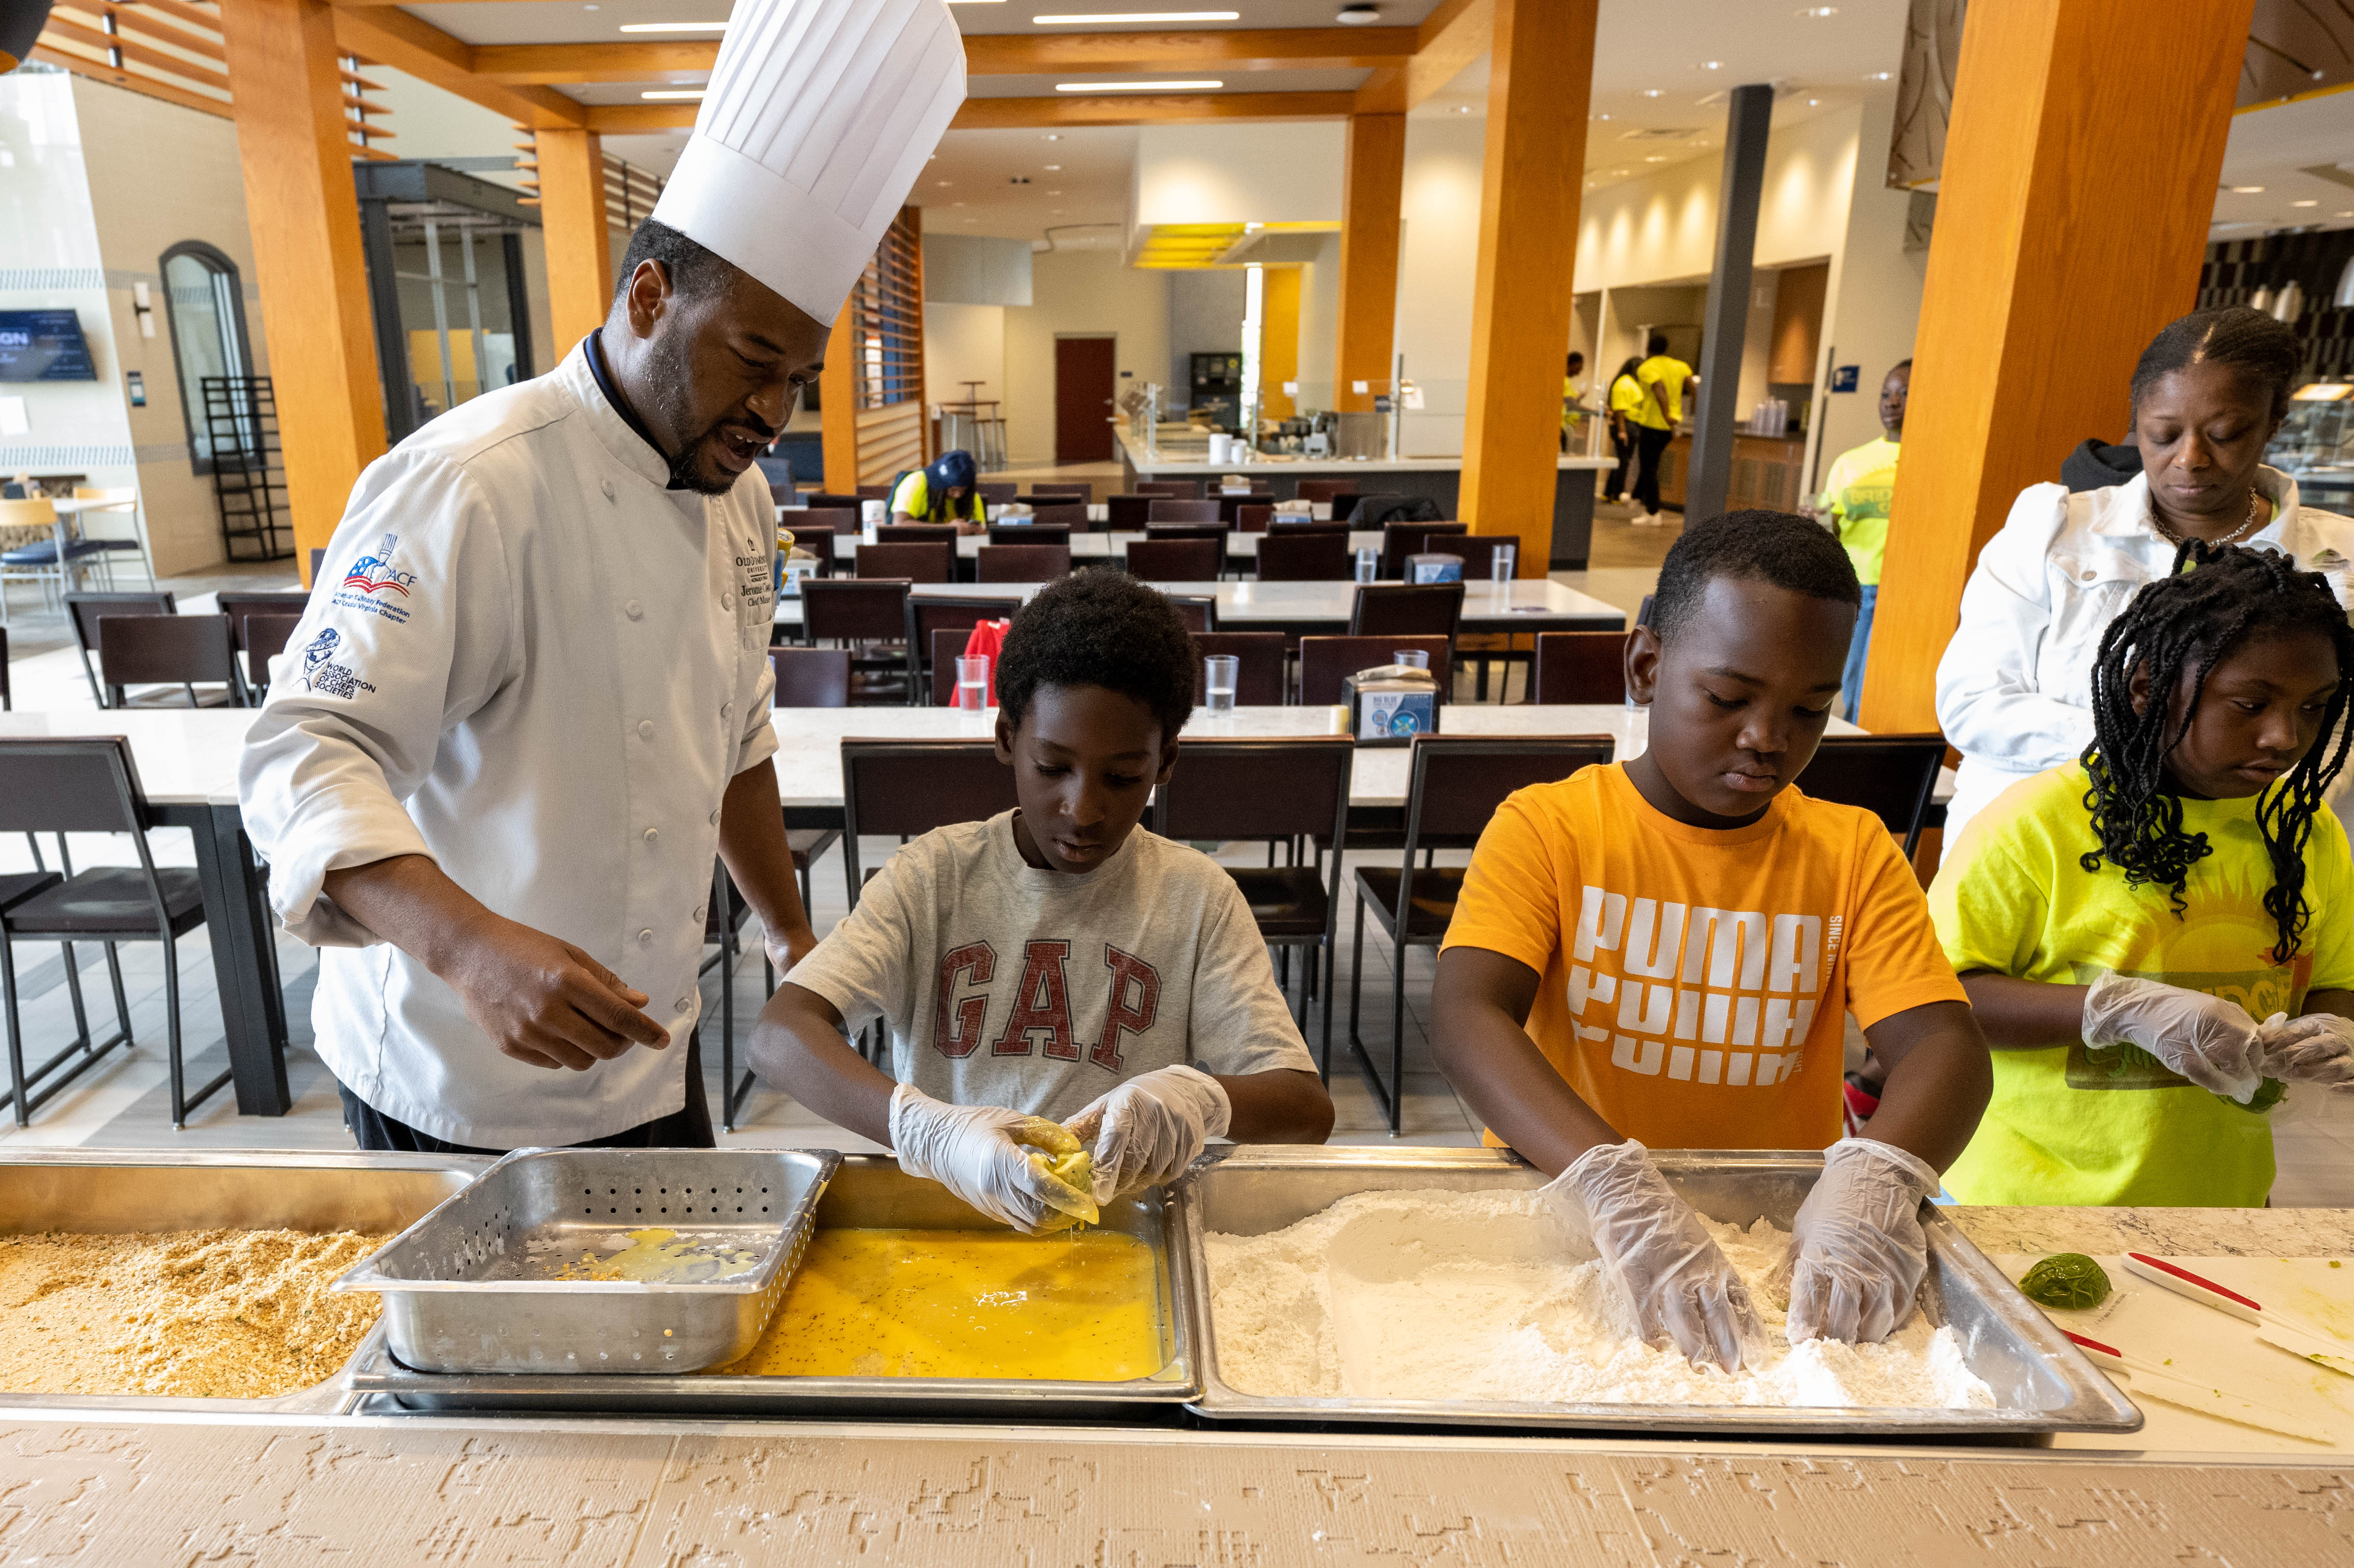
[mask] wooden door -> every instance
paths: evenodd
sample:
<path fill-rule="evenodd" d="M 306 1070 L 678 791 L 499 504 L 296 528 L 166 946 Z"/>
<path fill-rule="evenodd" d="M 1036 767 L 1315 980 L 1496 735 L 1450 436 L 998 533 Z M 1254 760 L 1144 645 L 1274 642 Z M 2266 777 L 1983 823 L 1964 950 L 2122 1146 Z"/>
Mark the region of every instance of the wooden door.
<path fill-rule="evenodd" d="M 1058 337 L 1055 341 L 1055 459 L 1058 463 L 1108 461 L 1115 455 L 1111 418 L 1116 412 L 1113 403 L 1116 390 L 1115 337 Z"/>

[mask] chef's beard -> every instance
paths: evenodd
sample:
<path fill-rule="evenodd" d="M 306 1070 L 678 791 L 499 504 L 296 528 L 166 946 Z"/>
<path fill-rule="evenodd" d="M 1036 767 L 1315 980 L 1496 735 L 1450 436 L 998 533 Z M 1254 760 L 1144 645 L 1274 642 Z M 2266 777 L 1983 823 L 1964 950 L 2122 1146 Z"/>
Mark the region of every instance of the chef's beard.
<path fill-rule="evenodd" d="M 647 365 L 655 408 L 664 424 L 674 429 L 684 429 L 695 416 L 691 397 L 692 376 L 684 342 L 666 335 L 650 344 Z M 741 474 L 707 473 L 698 461 L 698 453 L 722 447 L 721 427 L 731 421 L 722 417 L 686 440 L 677 454 L 665 454 L 670 471 L 670 487 L 708 496 L 725 495 L 734 488 Z M 766 432 L 767 440 L 773 440 L 776 432 Z"/>

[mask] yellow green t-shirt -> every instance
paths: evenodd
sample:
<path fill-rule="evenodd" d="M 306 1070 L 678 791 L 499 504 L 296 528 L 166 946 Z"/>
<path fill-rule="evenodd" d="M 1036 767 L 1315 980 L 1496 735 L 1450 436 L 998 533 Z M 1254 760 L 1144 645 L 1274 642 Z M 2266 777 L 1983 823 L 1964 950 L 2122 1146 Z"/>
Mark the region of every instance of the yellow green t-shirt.
<path fill-rule="evenodd" d="M 1609 390 L 1609 407 L 1612 412 L 1633 417 L 1646 401 L 1648 396 L 1639 381 L 1630 373 L 1615 377 Z"/>
<path fill-rule="evenodd" d="M 1861 584 L 1876 586 L 1881 577 L 1900 444 L 1883 436 L 1841 454 L 1829 468 L 1821 499 L 1822 508 L 1838 519 L 1838 533 Z"/>
<path fill-rule="evenodd" d="M 902 478 L 887 509 L 893 514 L 904 513 L 918 522 L 928 521 L 930 502 L 928 476 L 919 468 Z M 969 493 L 949 515 L 970 521 L 985 521 L 985 505 L 976 490 Z"/>
<path fill-rule="evenodd" d="M 2254 817 L 2255 799 L 2182 801 L 2185 832 L 2205 833 L 2213 853 L 2190 867 L 2179 919 L 2164 885 L 2132 886 L 2105 858 L 2098 872 L 2084 872 L 2078 857 L 2097 846 L 2084 800 L 2089 781 L 2075 762 L 2018 782 L 1970 822 L 1927 895 L 1938 937 L 1956 972 L 1990 971 L 2052 984 L 2086 984 L 2108 970 L 2232 999 L 2255 1018 L 2300 1011 L 2308 990 L 2354 988 L 2354 874 L 2344 829 L 2332 811 L 2317 812 L 2306 848 L 2306 948 L 2284 967 L 2271 960 L 2277 927 L 2261 903 L 2274 878 Z M 2187 1082 L 2138 1047 L 1995 1049 L 1993 1097 L 1971 1142 L 1946 1176 L 1946 1187 L 1967 1204 L 2261 1206 L 2275 1176 L 2268 1118 Z"/>
<path fill-rule="evenodd" d="M 1646 359 L 1634 373 L 1644 392 L 1630 416 L 1636 422 L 1658 429 L 1672 429 L 1681 419 L 1682 387 L 1692 373 L 1691 366 L 1670 355 L 1661 355 Z M 1659 388 L 1659 399 L 1667 406 L 1664 418 L 1648 388 L 1656 383 Z"/>

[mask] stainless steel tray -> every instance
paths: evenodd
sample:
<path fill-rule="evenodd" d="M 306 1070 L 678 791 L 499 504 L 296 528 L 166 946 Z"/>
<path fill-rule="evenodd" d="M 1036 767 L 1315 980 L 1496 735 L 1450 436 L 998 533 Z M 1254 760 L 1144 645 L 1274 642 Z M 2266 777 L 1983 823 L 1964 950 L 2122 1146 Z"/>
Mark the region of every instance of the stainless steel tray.
<path fill-rule="evenodd" d="M 1204 1243 L 1206 1234 L 1262 1234 L 1310 1216 L 1348 1194 L 1373 1191 L 1535 1189 L 1544 1175 L 1507 1152 L 1481 1150 L 1405 1150 L 1370 1154 L 1361 1150 L 1252 1148 L 1208 1157 L 1176 1189 L 1177 1224 L 1189 1267 L 1203 1351 L 1204 1394 L 1192 1408 L 1211 1419 L 1685 1431 L 1723 1435 L 2001 1436 L 2071 1431 L 2129 1433 L 2142 1426 L 2142 1415 L 1940 1211 L 1928 1218 L 1929 1266 L 1921 1301 L 1931 1320 L 1957 1330 L 1968 1366 L 1996 1392 L 1994 1409 L 1699 1406 L 1380 1400 L 1256 1395 L 1235 1391 L 1220 1379 Z M 1658 1150 L 1653 1157 L 1669 1181 L 1701 1213 L 1719 1222 L 1750 1224 L 1762 1215 L 1786 1229 L 1821 1171 L 1820 1154 L 1791 1151 Z"/>
<path fill-rule="evenodd" d="M 1169 1412 L 1202 1394 L 1184 1257 L 1159 1194 L 1149 1193 L 1105 1206 L 1101 1224 L 1150 1242 L 1160 1259 L 1160 1300 L 1166 1364 L 1153 1377 L 1117 1383 L 875 1377 L 820 1378 L 695 1375 L 438 1375 L 412 1369 L 376 1336 L 362 1346 L 345 1386 L 358 1394 L 392 1396 L 401 1408 L 427 1411 L 516 1410 L 737 1415 L 839 1415 L 975 1418 L 1109 1419 L 1143 1411 Z M 841 1166 L 816 1205 L 815 1226 L 999 1230 L 936 1183 L 907 1176 L 887 1157 L 836 1155 Z"/>
<path fill-rule="evenodd" d="M 770 1320 L 807 1242 L 812 1213 L 841 1158 L 824 1150 L 528 1149 L 501 1157 L 467 1190 L 441 1204 L 337 1281 L 336 1289 L 381 1292 L 385 1341 L 399 1361 L 422 1372 L 641 1376 L 688 1372 L 746 1354 Z M 748 1254 L 752 1261 L 716 1277 L 685 1282 L 551 1278 L 555 1259 L 588 1251 L 625 1232 L 660 1227 L 697 1246 Z"/>
<path fill-rule="evenodd" d="M 233 1150 L 202 1152 L 59 1150 L 11 1151 L 0 1157 L 0 1233 L 57 1231 L 111 1234 L 235 1227 L 313 1231 L 398 1232 L 459 1192 L 491 1163 L 486 1157 Z M 362 1352 L 356 1351 L 336 1376 L 296 1393 L 262 1399 L 0 1392 L 0 1408 L 75 1408 L 104 1413 L 196 1412 L 216 1415 L 269 1413 L 332 1414 L 349 1401 L 342 1383 Z"/>

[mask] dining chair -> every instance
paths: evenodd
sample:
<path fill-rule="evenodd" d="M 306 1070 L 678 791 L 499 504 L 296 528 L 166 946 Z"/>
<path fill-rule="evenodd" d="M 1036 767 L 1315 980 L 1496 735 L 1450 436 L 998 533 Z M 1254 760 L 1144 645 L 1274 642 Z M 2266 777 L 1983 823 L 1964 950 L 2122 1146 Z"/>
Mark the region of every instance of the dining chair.
<path fill-rule="evenodd" d="M 923 542 L 886 542 L 870 545 L 862 543 L 855 547 L 854 562 L 856 576 L 861 578 L 903 579 L 912 583 L 944 584 L 954 581 L 957 552 L 953 538 Z"/>
<path fill-rule="evenodd" d="M 191 707 L 213 705 L 241 707 L 249 705 L 228 615 L 114 616 L 102 617 L 98 622 L 101 678 L 110 695 L 110 708 L 129 707 L 125 691 L 131 685 L 176 684 L 182 688 Z M 198 683 L 221 685 L 221 693 L 198 694 Z"/>
<path fill-rule="evenodd" d="M 1353 577 L 1345 528 L 1315 532 L 1276 529 L 1259 539 L 1257 559 L 1257 577 L 1261 582 L 1295 581 L 1345 581 Z"/>
<path fill-rule="evenodd" d="M 876 542 L 881 544 L 948 543 L 953 547 L 954 542 L 960 535 L 957 526 L 952 524 L 879 524 L 875 530 Z"/>
<path fill-rule="evenodd" d="M 972 627 L 983 620 L 1010 620 L 1022 608 L 1022 598 L 985 599 L 960 596 L 952 599 L 910 596 L 906 608 L 906 640 L 911 653 L 908 680 L 917 694 L 909 700 L 921 706 L 923 690 L 935 689 L 940 675 L 934 654 L 937 632 L 945 630 L 954 630 L 961 640 Z M 953 661 L 948 672 L 952 682 Z M 960 652 L 964 643 L 960 641 L 956 651 Z"/>
<path fill-rule="evenodd" d="M 1460 522 L 1387 524 L 1383 526 L 1380 574 L 1385 579 L 1401 580 L 1405 577 L 1405 561 L 1408 556 L 1429 552 L 1431 539 L 1468 534 L 1468 524 Z"/>
<path fill-rule="evenodd" d="M 986 541 L 991 546 L 1013 546 L 1035 545 L 1069 546 L 1071 529 L 1066 525 L 1017 522 L 990 524 Z"/>
<path fill-rule="evenodd" d="M 101 619 L 120 616 L 171 616 L 176 613 L 175 597 L 171 590 L 67 593 L 64 601 L 93 700 L 101 709 L 109 705 L 92 661 L 98 648 L 98 625 Z"/>
<path fill-rule="evenodd" d="M 1287 654 L 1282 632 L 1192 632 L 1196 669 L 1195 704 L 1204 701 L 1204 660 L 1215 656 L 1233 656 L 1238 660 L 1235 702 L 1242 706 L 1276 706 L 1284 704 L 1287 681 Z"/>
<path fill-rule="evenodd" d="M 1248 533 L 1265 532 L 1272 519 L 1274 509 L 1272 503 L 1239 504 L 1235 510 L 1233 524 L 1234 531 Z"/>
<path fill-rule="evenodd" d="M 246 665 L 248 685 L 257 695 L 257 704 L 270 684 L 269 669 L 270 660 L 282 652 L 300 621 L 300 614 L 279 612 L 254 612 L 246 617 L 240 640 Z"/>
<path fill-rule="evenodd" d="M 1094 498 L 1094 487 L 1091 482 L 1034 482 L 1029 490 L 1034 504 L 1039 500 L 1052 498 L 1074 499 L 1082 506 L 1092 505 Z"/>
<path fill-rule="evenodd" d="M 1204 737 L 1188 740 L 1171 779 L 1155 790 L 1154 832 L 1181 842 L 1262 842 L 1289 849 L 1319 833 L 1345 834 L 1355 747 L 1350 736 L 1273 739 Z M 1310 1001 L 1321 996 L 1324 1014 L 1320 1073 L 1329 1078 L 1331 1039 L 1331 988 L 1342 859 L 1335 854 L 1321 870 L 1295 863 L 1262 867 L 1223 865 L 1248 905 L 1263 942 L 1288 953 L 1292 947 L 1308 948 L 1299 987 L 1298 1022 L 1304 1034 Z M 1274 643 L 1279 670 L 1280 635 L 1266 633 Z"/>
<path fill-rule="evenodd" d="M 1222 524 L 1219 503 L 1215 501 L 1154 498 L 1148 503 L 1147 524 Z"/>
<path fill-rule="evenodd" d="M 1208 538 L 1146 539 L 1130 542 L 1126 550 L 1127 569 L 1130 575 L 1147 581 L 1170 582 L 1216 582 L 1223 566 L 1224 540 Z"/>
<path fill-rule="evenodd" d="M 82 570 L 100 563 L 107 549 L 100 542 L 74 538 L 72 520 L 67 521 L 64 561 L 59 561 L 57 537 L 58 516 L 53 502 L 45 498 L 0 501 L 0 538 L 15 529 L 22 542 L 0 551 L 0 624 L 5 624 L 6 609 L 4 582 L 8 578 L 35 581 L 41 586 L 46 605 L 51 582 L 66 592 Z"/>
<path fill-rule="evenodd" d="M 1100 528 L 1089 517 L 1087 505 L 1082 502 L 1034 503 L 1031 524 L 1034 526 L 1058 526 L 1069 531 L 1087 532 Z"/>
<path fill-rule="evenodd" d="M 1617 631 L 1540 632 L 1535 638 L 1532 702 L 1542 705 L 1622 705 L 1626 698 L 1624 659 L 1631 633 Z"/>
<path fill-rule="evenodd" d="M 1924 830 L 1946 750 L 1946 737 L 1935 733 L 1834 736 L 1821 738 L 1814 757 L 1793 783 L 1809 797 L 1867 809 L 1880 817 L 1911 859 Z"/>
<path fill-rule="evenodd" d="M 976 580 L 984 583 L 1047 583 L 1070 574 L 1072 554 L 1067 544 L 1023 544 L 985 546 L 976 553 Z"/>
<path fill-rule="evenodd" d="M 123 833 L 130 837 L 138 863 L 72 873 L 68 862 L 62 880 L 0 913 L 0 998 L 4 996 L 10 1071 L 10 1103 L 19 1128 L 28 1125 L 30 1114 L 118 1044 L 129 1049 L 133 1031 L 115 949 L 123 942 L 154 941 L 163 944 L 170 1118 L 175 1132 L 184 1127 L 188 1113 L 231 1081 L 226 1069 L 192 1095 L 186 1091 L 176 938 L 205 924 L 201 885 L 195 869 L 156 866 L 146 835 L 154 824 L 125 739 L 119 736 L 80 738 L 0 737 L 0 832 Z M 73 1046 L 28 1073 L 14 946 L 17 940 L 66 943 L 96 941 L 105 947 L 120 1033 L 106 1043 L 91 1044 L 87 1029 Z"/>
<path fill-rule="evenodd" d="M 1018 482 L 976 482 L 975 490 L 987 506 L 1001 506 L 1012 503 L 1017 499 L 1019 489 Z"/>
<path fill-rule="evenodd" d="M 1114 532 L 1140 532 L 1148 524 L 1155 497 L 1150 495 L 1116 493 L 1106 497 L 1107 528 Z"/>
<path fill-rule="evenodd" d="M 1398 865 L 1360 865 L 1355 874 L 1355 912 L 1349 1044 L 1377 1100 L 1384 1109 L 1392 1135 L 1402 1132 L 1405 1001 L 1408 949 L 1438 947 L 1446 935 L 1463 885 L 1464 867 L 1416 864 L 1418 854 L 1442 849 L 1470 850 L 1504 799 L 1522 788 L 1567 778 L 1583 768 L 1610 762 L 1614 744 L 1610 736 L 1500 737 L 1421 735 L 1411 741 L 1403 851 Z M 1393 947 L 1390 1065 L 1385 1083 L 1359 1032 L 1365 918 L 1368 908 Z"/>
<path fill-rule="evenodd" d="M 1395 650 L 1416 650 L 1426 653 L 1441 705 L 1448 702 L 1451 692 L 1450 642 L 1447 637 L 1427 635 L 1349 636 L 1307 635 L 1299 639 L 1300 703 L 1310 705 L 1331 705 L 1341 703 L 1346 678 L 1363 670 L 1392 665 Z"/>
<path fill-rule="evenodd" d="M 136 486 L 93 487 L 77 486 L 72 495 L 82 505 L 76 520 L 83 541 L 95 546 L 109 588 L 113 586 L 113 560 L 123 554 L 138 557 L 143 574 L 148 577 L 151 588 L 154 586 L 154 571 L 142 545 L 139 519 L 141 493 Z M 87 522 L 93 516 L 129 519 L 131 529 L 129 535 L 91 534 Z"/>
<path fill-rule="evenodd" d="M 1459 583 L 1411 585 L 1394 583 L 1358 585 L 1352 607 L 1350 631 L 1352 636 L 1383 636 L 1405 633 L 1445 635 L 1451 640 L 1458 629 L 1465 587 Z"/>
<path fill-rule="evenodd" d="M 1214 595 L 1164 594 L 1164 598 L 1191 633 L 1205 633 L 1215 630 L 1216 600 Z"/>
<path fill-rule="evenodd" d="M 1299 498 L 1312 503 L 1319 503 L 1330 504 L 1341 495 L 1356 493 L 1357 482 L 1353 480 L 1328 480 L 1302 479 L 1298 482 L 1297 493 Z"/>
<path fill-rule="evenodd" d="M 1140 481 L 1133 485 L 1133 494 L 1191 500 L 1200 500 L 1204 493 L 1203 481 Z"/>
<path fill-rule="evenodd" d="M 853 705 L 907 704 L 912 657 L 904 644 L 910 585 L 908 579 L 864 578 L 811 579 L 801 585 L 804 641 L 812 644 L 832 641 L 851 652 Z"/>

